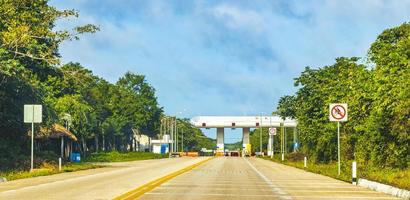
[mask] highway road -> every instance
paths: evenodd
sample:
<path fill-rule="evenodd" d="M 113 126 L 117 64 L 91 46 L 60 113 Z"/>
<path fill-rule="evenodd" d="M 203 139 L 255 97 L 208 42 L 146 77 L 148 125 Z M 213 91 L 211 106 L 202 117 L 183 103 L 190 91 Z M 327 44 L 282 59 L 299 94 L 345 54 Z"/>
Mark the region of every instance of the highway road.
<path fill-rule="evenodd" d="M 49 176 L 45 176 L 0 183 L 0 199 L 15 199 L 22 200 L 27 199 L 34 200 L 57 199 L 65 200 L 70 199 L 86 200 L 89 199 L 112 199 L 119 195 L 146 183 L 166 175 L 172 172 L 206 159 L 207 158 L 174 158 L 168 159 L 149 160 L 129 162 L 113 163 L 108 167 L 67 173 L 58 174 Z"/>
<path fill-rule="evenodd" d="M 185 200 L 200 199 L 225 200 L 230 199 L 234 200 L 247 199 L 279 199 L 283 200 L 300 199 L 306 200 L 313 199 L 326 199 L 330 200 L 339 199 L 359 199 L 363 200 L 390 199 L 399 199 L 388 195 L 384 194 L 360 187 L 324 176 L 315 174 L 291 167 L 260 159 L 254 158 L 220 157 L 209 161 L 187 173 L 181 175 L 144 194 L 138 199 L 147 200 L 161 199 L 168 200 Z"/>
<path fill-rule="evenodd" d="M 221 157 L 210 160 L 177 176 L 165 179 L 163 183 L 140 196 L 138 199 L 148 200 L 159 199 L 190 199 L 280 199 L 284 200 L 297 199 L 369 199 L 399 199 L 391 196 L 353 185 L 324 176 L 311 173 L 295 168 L 256 158 Z M 174 158 L 172 159 L 151 160 L 111 164 L 111 167 L 56 175 L 13 181 L 0 184 L 0 199 L 111 199 L 139 187 L 146 188 L 145 184 L 173 172 L 178 172 L 182 169 L 204 160 L 207 158 Z"/>

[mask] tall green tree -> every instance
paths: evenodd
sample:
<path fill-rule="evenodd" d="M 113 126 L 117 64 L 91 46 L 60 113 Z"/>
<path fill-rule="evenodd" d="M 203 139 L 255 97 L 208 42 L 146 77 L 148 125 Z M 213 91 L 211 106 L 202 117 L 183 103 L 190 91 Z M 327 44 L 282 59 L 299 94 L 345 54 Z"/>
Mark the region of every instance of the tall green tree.
<path fill-rule="evenodd" d="M 277 109 L 275 113 L 282 117 L 284 119 L 289 117 L 290 118 L 295 118 L 296 116 L 296 98 L 295 96 L 287 95 L 280 98 L 278 104 Z"/>
<path fill-rule="evenodd" d="M 366 154 L 378 165 L 382 166 L 403 167 L 409 166 L 410 162 L 410 150 L 409 146 L 410 142 L 410 85 L 410 23 L 405 23 L 400 26 L 383 31 L 372 45 L 369 51 L 369 57 L 371 61 L 375 63 L 373 91 L 373 102 L 371 110 L 371 115 L 367 125 L 368 133 L 374 146 L 370 154 Z"/>
<path fill-rule="evenodd" d="M 129 100 L 131 104 L 125 104 L 126 107 L 122 109 L 124 112 L 128 112 L 128 114 L 123 114 L 126 116 L 132 116 L 132 121 L 134 122 L 132 126 L 147 134 L 151 136 L 155 136 L 155 133 L 158 132 L 162 110 L 159 106 L 155 94 L 155 89 L 151 85 L 146 82 L 145 76 L 128 72 L 122 77 L 121 77 L 117 83 L 118 86 L 132 92 L 129 93 Z"/>
<path fill-rule="evenodd" d="M 352 146 L 343 145 L 343 157 L 353 158 L 354 154 L 354 145 L 357 141 L 357 136 L 362 133 L 364 120 L 368 115 L 367 109 L 371 102 L 368 89 L 366 85 L 371 78 L 369 71 L 361 64 L 357 64 L 358 58 L 337 58 L 335 64 L 317 69 L 306 68 L 300 77 L 295 79 L 295 85 L 300 87 L 296 94 L 296 110 L 295 115 L 298 121 L 298 130 L 303 151 L 309 154 L 314 160 L 326 162 L 337 159 L 337 146 L 336 123 L 329 122 L 328 113 L 328 107 L 330 103 L 344 102 L 349 104 L 349 121 L 342 124 L 342 140 L 344 144 L 348 143 Z M 279 108 L 289 106 L 284 104 L 277 107 Z"/>
<path fill-rule="evenodd" d="M 47 0 L 0 0 L 0 11 L 1 15 L 0 20 L 0 47 L 3 51 L 3 53 L 8 55 L 11 59 L 15 59 L 26 65 L 26 67 L 31 68 L 39 73 L 46 67 L 59 62 L 58 57 L 58 48 L 61 43 L 66 40 L 77 39 L 79 34 L 87 32 L 94 32 L 99 29 L 94 25 L 88 24 L 83 26 L 75 27 L 71 30 L 63 30 L 57 31 L 53 30 L 56 21 L 63 18 L 78 17 L 78 13 L 73 10 L 59 10 L 49 5 Z M 34 61 L 35 65 L 32 65 Z"/>
<path fill-rule="evenodd" d="M 98 31 L 98 27 L 89 24 L 81 27 L 75 27 L 71 30 L 61 30 L 57 31 L 53 29 L 56 20 L 72 17 L 77 17 L 78 13 L 72 10 L 59 10 L 49 5 L 47 0 L 0 0 L 0 92 L 1 96 L 0 101 L 0 121 L 2 121 L 0 128 L 0 135 L 1 139 L 0 150 L 0 158 L 4 159 L 1 163 L 0 168 L 8 167 L 18 162 L 20 167 L 25 165 L 19 162 L 25 160 L 25 155 L 28 155 L 29 147 L 27 132 L 28 128 L 23 122 L 23 104 L 42 104 L 44 109 L 43 126 L 48 126 L 55 122 L 55 113 L 53 107 L 45 99 L 47 95 L 46 88 L 42 87 L 41 83 L 47 79 L 49 75 L 58 76 L 58 70 L 55 66 L 59 60 L 58 47 L 64 40 L 78 39 L 79 34 Z"/>

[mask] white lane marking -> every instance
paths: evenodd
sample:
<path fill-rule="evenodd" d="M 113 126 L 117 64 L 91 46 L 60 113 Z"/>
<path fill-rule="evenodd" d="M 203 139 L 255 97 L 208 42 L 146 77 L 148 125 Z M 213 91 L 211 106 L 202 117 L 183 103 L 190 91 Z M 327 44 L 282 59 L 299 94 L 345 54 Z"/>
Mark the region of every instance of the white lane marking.
<path fill-rule="evenodd" d="M 247 195 L 237 194 L 233 194 L 205 193 L 179 193 L 159 192 L 147 192 L 149 193 L 145 193 L 145 195 L 167 195 L 165 196 L 174 195 L 183 195 L 188 196 L 186 195 L 199 196 L 220 196 L 241 197 L 278 197 L 278 195 L 272 195 L 266 194 L 268 195 L 260 194 L 251 194 Z M 315 196 L 310 196 L 305 195 L 301 196 L 293 196 L 297 198 L 308 199 L 332 199 L 330 200 L 337 199 L 370 199 L 368 200 L 377 199 L 397 199 L 399 198 L 391 197 L 365 197 L 359 196 L 341 197 L 337 197 L 331 196 L 333 197 Z M 288 196 L 286 197 L 279 196 L 280 198 L 285 199 L 290 199 L 292 198 Z"/>
<path fill-rule="evenodd" d="M 202 186 L 206 187 L 207 185 L 201 184 L 191 184 L 185 183 L 181 184 L 175 183 L 165 183 L 160 186 L 163 186 L 195 186 Z M 244 186 L 242 187 L 261 186 L 267 186 L 265 182 L 262 184 L 243 184 L 237 183 L 229 184 L 229 185 L 233 186 L 237 186 L 239 187 Z M 209 185 L 208 186 L 210 187 L 219 186 L 223 186 L 227 185 L 226 183 L 224 184 L 217 183 L 213 183 Z"/>
<path fill-rule="evenodd" d="M 345 196 L 341 197 L 329 196 L 313 196 L 302 195 L 298 196 L 292 196 L 296 198 L 309 199 L 332 199 L 330 200 L 339 199 L 367 199 L 371 200 L 376 199 L 389 199 L 400 200 L 399 198 L 391 197 L 375 196 L 377 197 L 356 196 Z"/>
<path fill-rule="evenodd" d="M 292 197 L 288 196 L 285 192 L 272 183 L 273 182 L 269 179 L 253 166 L 248 160 L 249 159 L 243 158 L 247 163 L 262 179 L 271 187 L 274 192 L 279 194 L 281 195 L 280 198 L 283 199 L 292 199 Z"/>
<path fill-rule="evenodd" d="M 329 194 L 338 193 L 352 193 L 356 194 L 367 193 L 374 193 L 374 191 L 361 191 L 341 190 L 331 190 L 333 191 L 327 190 L 316 190 L 296 189 L 298 190 L 292 189 L 294 190 L 286 190 L 289 191 L 297 192 L 316 193 L 325 193 Z M 235 185 L 229 185 L 235 187 L 233 188 L 215 188 L 214 184 L 210 185 L 197 185 L 197 187 L 205 188 L 209 188 L 216 191 L 237 190 L 239 188 Z M 177 188 L 181 186 L 177 185 L 161 185 L 161 187 L 157 188 L 156 191 L 161 190 L 167 190 L 171 188 L 174 190 L 178 190 L 178 189 L 182 190 L 186 190 L 186 188 Z M 272 191 L 272 189 L 271 188 L 267 189 L 261 189 L 260 187 L 250 188 L 248 188 L 256 185 L 242 185 L 246 188 L 243 189 L 249 191 L 247 190 L 266 191 Z M 258 185 L 261 186 L 266 186 L 266 182 L 264 185 Z M 221 185 L 220 183 L 221 186 L 225 186 L 226 184 Z M 191 187 L 196 187 L 194 186 L 193 186 Z"/>
<path fill-rule="evenodd" d="M 215 191 L 238 191 L 238 188 L 217 188 L 214 187 L 210 188 L 206 188 Z M 243 188 L 243 190 L 250 191 L 272 191 L 272 189 L 270 188 L 265 189 L 257 188 Z M 162 187 L 162 186 L 158 188 L 157 187 L 155 191 L 164 190 L 169 191 L 167 190 L 171 189 L 171 188 L 169 187 Z M 179 190 L 177 189 L 186 191 L 186 188 L 172 188 L 172 189 L 174 191 Z M 205 188 L 207 187 L 201 187 L 201 189 Z M 187 193 L 189 193 L 188 191 Z"/>
<path fill-rule="evenodd" d="M 278 195 L 272 194 L 265 194 L 267 195 L 261 194 L 251 194 L 247 195 L 237 194 L 228 194 L 222 193 L 224 194 L 218 193 L 170 193 L 152 192 L 147 192 L 146 195 L 167 195 L 165 196 L 174 195 L 185 195 L 202 196 L 223 196 L 240 197 L 278 197 Z"/>

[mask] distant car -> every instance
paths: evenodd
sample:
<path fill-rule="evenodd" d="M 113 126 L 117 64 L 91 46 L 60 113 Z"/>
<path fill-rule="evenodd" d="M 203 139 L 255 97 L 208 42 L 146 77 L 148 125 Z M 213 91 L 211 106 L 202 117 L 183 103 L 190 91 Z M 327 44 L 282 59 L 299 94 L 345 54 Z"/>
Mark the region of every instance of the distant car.
<path fill-rule="evenodd" d="M 237 151 L 231 151 L 230 154 L 230 156 L 235 157 L 239 157 L 240 155 L 241 154 Z"/>
<path fill-rule="evenodd" d="M 171 155 L 171 157 L 180 157 L 180 153 L 178 152 L 172 152 Z"/>

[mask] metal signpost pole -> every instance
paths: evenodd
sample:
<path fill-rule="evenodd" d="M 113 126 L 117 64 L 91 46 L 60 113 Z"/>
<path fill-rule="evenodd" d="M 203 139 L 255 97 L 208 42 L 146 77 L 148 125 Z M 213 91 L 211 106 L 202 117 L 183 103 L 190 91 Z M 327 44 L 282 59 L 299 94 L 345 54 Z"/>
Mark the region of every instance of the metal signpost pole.
<path fill-rule="evenodd" d="M 281 124 L 281 135 L 280 133 L 281 137 L 281 160 L 284 161 L 284 153 L 285 149 L 284 136 L 284 120 Z"/>
<path fill-rule="evenodd" d="M 286 129 L 284 126 L 284 152 L 285 156 L 287 152 L 287 140 L 286 133 Z"/>
<path fill-rule="evenodd" d="M 262 115 L 260 115 L 260 128 L 259 126 L 260 130 L 260 154 L 262 157 Z"/>
<path fill-rule="evenodd" d="M 31 105 L 26 104 L 25 106 L 24 104 L 24 123 L 31 123 L 31 151 L 30 168 L 30 172 L 33 171 L 34 167 L 34 123 L 41 123 L 42 121 L 42 106 L 40 105 Z"/>
<path fill-rule="evenodd" d="M 31 166 L 30 171 L 33 171 L 33 156 L 34 140 L 34 105 L 33 107 L 33 111 L 32 124 L 31 141 Z"/>
<path fill-rule="evenodd" d="M 276 135 L 272 135 L 272 159 L 274 155 L 274 136 Z M 275 132 L 276 132 L 276 131 L 275 130 Z"/>
<path fill-rule="evenodd" d="M 338 120 L 337 124 L 338 134 L 338 174 L 339 176 L 341 171 L 340 156 L 340 123 Z"/>
<path fill-rule="evenodd" d="M 337 122 L 337 134 L 338 156 L 338 175 L 340 175 L 341 171 L 341 167 L 340 144 L 340 122 L 343 121 L 347 121 L 348 119 L 348 108 L 346 103 L 331 103 L 333 104 L 329 104 L 329 120 Z"/>
<path fill-rule="evenodd" d="M 273 135 L 269 135 L 270 145 L 270 153 L 272 159 L 273 157 Z"/>

